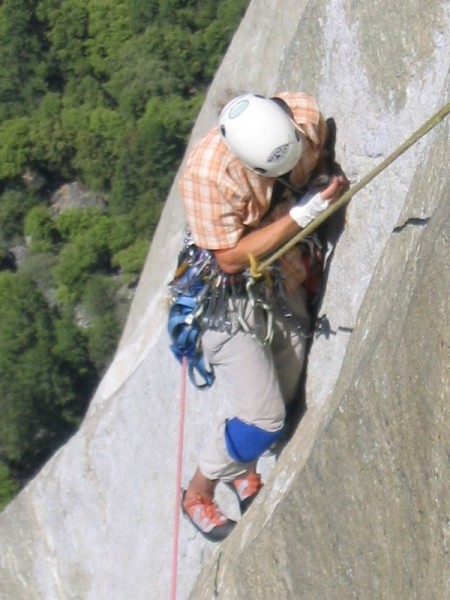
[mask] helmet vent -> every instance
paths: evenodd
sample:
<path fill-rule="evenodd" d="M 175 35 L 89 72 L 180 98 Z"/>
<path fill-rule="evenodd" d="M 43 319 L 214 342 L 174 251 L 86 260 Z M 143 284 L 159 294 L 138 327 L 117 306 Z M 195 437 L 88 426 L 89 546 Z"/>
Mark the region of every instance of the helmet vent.
<path fill-rule="evenodd" d="M 241 113 L 245 111 L 249 104 L 249 100 L 241 100 L 241 101 L 231 108 L 228 115 L 230 119 L 234 119 L 238 117 Z"/>
<path fill-rule="evenodd" d="M 221 134 L 225 139 L 226 135 L 226 130 L 224 125 L 221 125 L 220 128 L 220 132 Z"/>

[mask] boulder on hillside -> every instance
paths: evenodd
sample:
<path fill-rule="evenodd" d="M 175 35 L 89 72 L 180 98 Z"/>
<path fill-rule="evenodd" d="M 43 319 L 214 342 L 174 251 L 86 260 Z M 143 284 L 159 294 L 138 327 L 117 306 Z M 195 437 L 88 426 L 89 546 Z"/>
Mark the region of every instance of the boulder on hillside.
<path fill-rule="evenodd" d="M 89 190 L 82 184 L 76 181 L 74 182 L 62 185 L 54 194 L 51 199 L 51 206 L 55 214 L 59 214 L 72 209 L 78 209 L 90 207 L 96 207 L 103 211 L 106 210 L 106 201 L 99 195 Z"/>

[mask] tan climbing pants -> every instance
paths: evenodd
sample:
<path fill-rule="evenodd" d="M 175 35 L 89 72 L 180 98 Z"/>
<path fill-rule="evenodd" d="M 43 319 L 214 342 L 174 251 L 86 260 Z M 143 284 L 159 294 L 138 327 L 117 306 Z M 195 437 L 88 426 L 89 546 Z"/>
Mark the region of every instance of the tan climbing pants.
<path fill-rule="evenodd" d="M 303 367 L 307 341 L 305 334 L 310 329 L 310 318 L 306 305 L 303 287 L 299 289 L 287 299 L 285 306 L 277 305 L 274 309 L 273 339 L 270 345 L 262 345 L 255 335 L 239 330 L 233 334 L 209 330 L 205 332 L 202 339 L 204 355 L 214 368 L 216 376 L 216 385 L 220 386 L 228 403 L 226 417 L 214 424 L 212 434 L 202 449 L 199 462 L 200 471 L 209 479 L 228 481 L 249 469 L 254 463 L 237 463 L 229 455 L 226 448 L 224 433 L 226 419 L 236 417 L 248 424 L 252 424 L 271 432 L 278 431 L 283 427 L 285 415 L 285 404 L 295 400 Z M 253 309 L 248 300 L 241 300 L 238 307 L 251 329 L 261 337 L 265 335 L 265 313 L 259 308 Z"/>

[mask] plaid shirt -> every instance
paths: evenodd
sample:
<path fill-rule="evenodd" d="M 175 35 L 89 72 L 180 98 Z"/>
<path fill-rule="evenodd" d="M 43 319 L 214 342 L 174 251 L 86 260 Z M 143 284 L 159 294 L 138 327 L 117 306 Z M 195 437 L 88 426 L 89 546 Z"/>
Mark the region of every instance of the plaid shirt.
<path fill-rule="evenodd" d="M 186 166 L 179 182 L 179 187 L 189 229 L 196 244 L 203 249 L 213 250 L 233 248 L 250 229 L 261 227 L 284 216 L 295 202 L 292 193 L 285 189 L 281 202 L 264 218 L 269 208 L 276 179 L 261 176 L 247 168 L 230 152 L 221 138 L 217 126 L 194 146 L 187 160 Z M 280 93 L 276 96 L 283 99 L 290 107 L 302 137 L 304 149 L 300 159 L 290 174 L 290 182 L 299 188 L 306 183 L 318 160 L 327 134 L 327 126 L 313 98 L 305 93 Z M 294 291 L 308 276 L 307 260 L 299 247 L 294 247 L 279 260 L 288 293 Z"/>

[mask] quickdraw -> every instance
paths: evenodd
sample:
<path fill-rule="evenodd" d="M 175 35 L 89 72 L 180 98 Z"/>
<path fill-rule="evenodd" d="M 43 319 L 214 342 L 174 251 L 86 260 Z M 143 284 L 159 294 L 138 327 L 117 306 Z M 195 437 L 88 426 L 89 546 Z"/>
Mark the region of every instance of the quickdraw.
<path fill-rule="evenodd" d="M 255 293 L 255 285 L 259 282 L 251 276 L 246 283 L 246 290 L 249 301 L 251 305 L 254 309 L 258 308 L 262 309 L 266 317 L 266 334 L 260 341 L 263 345 L 267 345 L 271 343 L 273 336 L 273 300 L 263 296 L 263 295 Z"/>

